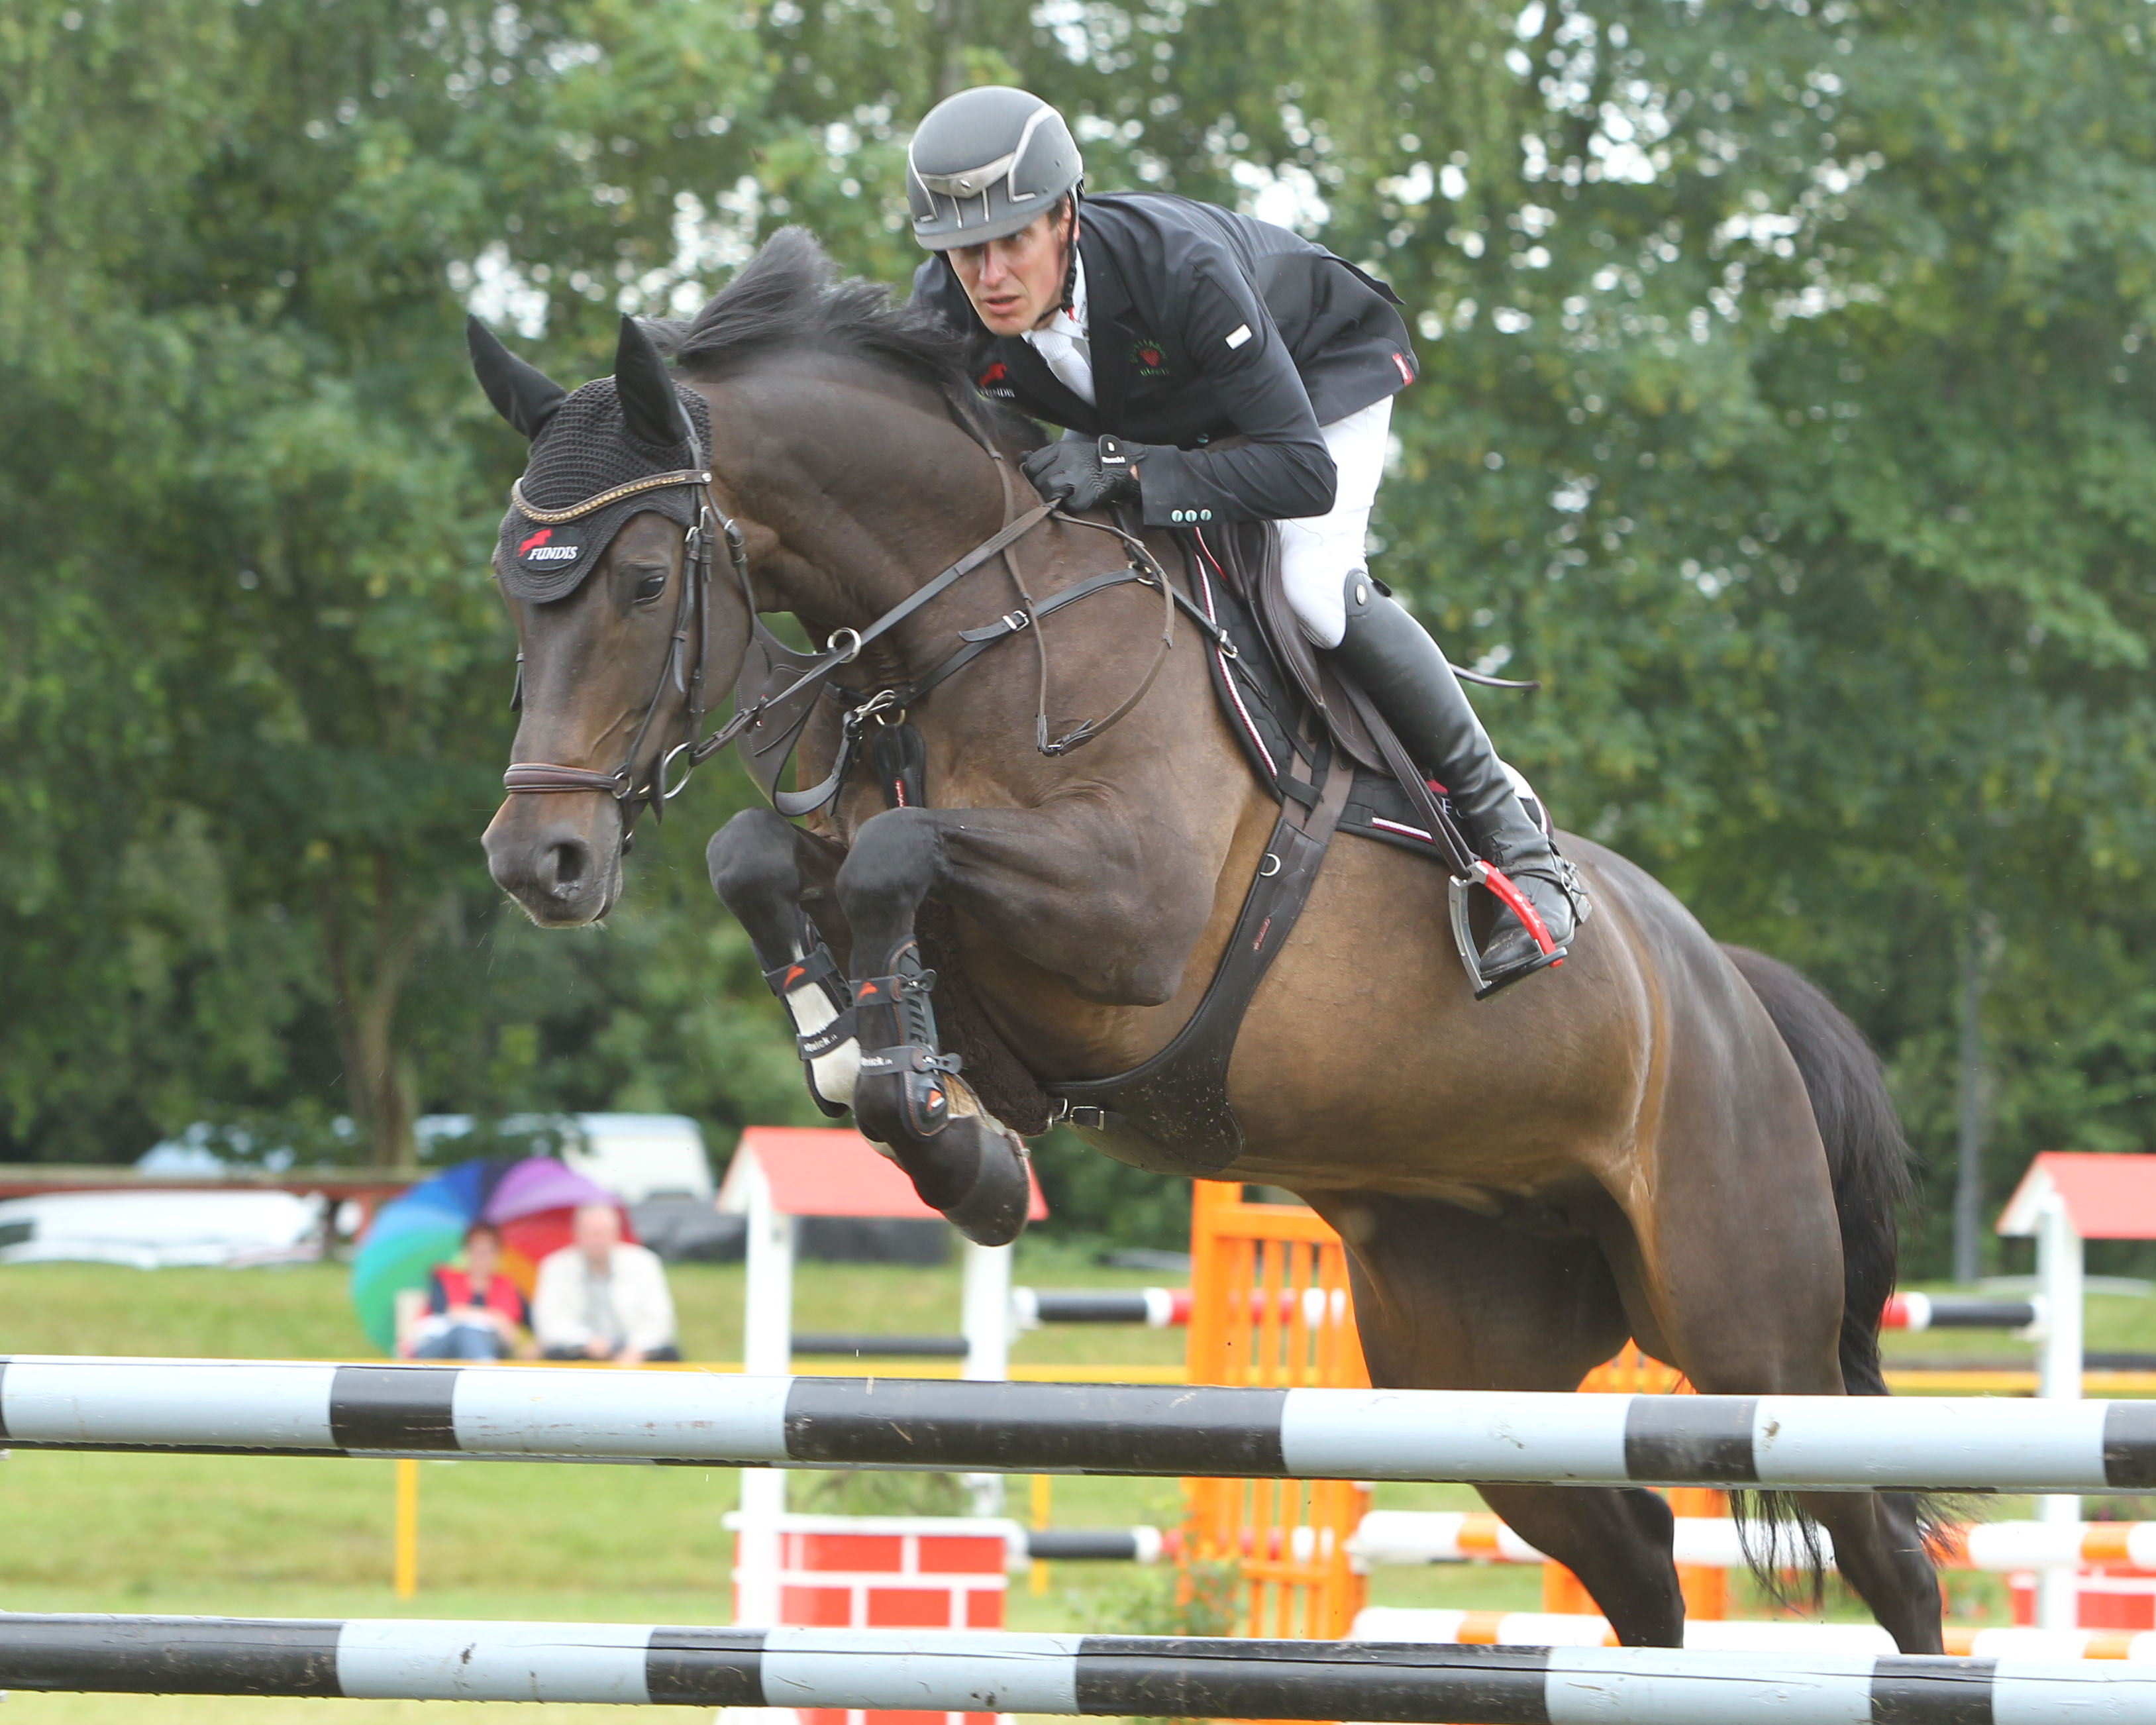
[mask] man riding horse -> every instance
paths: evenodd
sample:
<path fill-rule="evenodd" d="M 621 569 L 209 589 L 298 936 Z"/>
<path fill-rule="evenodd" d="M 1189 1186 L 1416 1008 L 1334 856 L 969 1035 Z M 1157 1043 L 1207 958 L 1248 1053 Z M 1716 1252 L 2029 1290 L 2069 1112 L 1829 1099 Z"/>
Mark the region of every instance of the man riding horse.
<path fill-rule="evenodd" d="M 1389 396 L 1409 360 L 1384 295 L 1316 247 L 1196 204 L 1139 195 L 1076 204 L 1078 160 L 1059 121 L 1018 92 L 932 115 L 914 148 L 924 232 L 982 248 L 932 264 L 919 304 L 839 279 L 810 235 L 782 231 L 690 321 L 622 326 L 612 374 L 567 391 L 473 321 L 474 365 L 497 410 L 531 444 L 495 557 L 519 644 L 521 707 L 503 803 L 485 835 L 490 873 L 544 927 L 590 925 L 619 901 L 631 825 L 726 745 L 772 801 L 734 813 L 706 850 L 711 879 L 792 1015 L 818 1099 L 887 1148 L 924 1199 L 983 1245 L 1010 1240 L 1029 1207 L 1023 1137 L 1045 1128 L 1051 1096 L 1098 1147 L 1163 1173 L 1281 1186 L 1306 1199 L 1347 1243 L 1363 1358 L 1379 1387 L 1566 1390 L 1630 1338 L 1711 1395 L 1884 1394 L 1876 1330 L 1891 1287 L 1907 1150 L 1877 1064 L 1853 1025 L 1785 966 L 1716 942 L 1672 894 L 1620 856 L 1568 838 L 1599 909 L 1552 978 L 1480 1006 L 1430 875 L 1452 853 L 1327 840 L 1358 776 L 1327 760 L 1312 801 L 1272 794 L 1218 700 L 1229 672 L 1201 557 L 1186 590 L 1122 524 L 1027 503 L 1016 473 L 1034 428 L 982 409 L 980 378 L 1082 431 L 1041 461 L 1041 480 L 1094 503 L 1120 468 L 1150 518 L 1186 528 L 1300 511 L 1314 542 L 1295 585 L 1306 624 L 1369 680 L 1476 828 L 1569 937 L 1564 870 L 1520 811 L 1436 648 L 1374 590 L 1357 556 Z M 1580 1577 L 1625 1643 L 1682 1645 L 1669 1506 L 1644 1490 L 1495 1481 L 1482 1494 L 1520 1536 Z M 1912 1499 L 1835 1491 L 1765 1503 L 1823 1522 L 1838 1567 L 1909 1654 L 1940 1651 L 1940 1596 Z M 952 141 L 943 121 L 987 103 L 1005 130 Z M 937 297 L 974 336 L 977 364 L 929 311 Z M 762 619 L 783 612 L 823 649 L 790 648 Z M 1130 644 L 1158 629 L 1154 674 L 1137 674 Z M 1644 1414 L 1641 1467 L 1669 1447 Z M 1206 645 L 1168 652 L 1177 614 Z M 733 715 L 706 735 L 709 709 L 731 688 Z"/>
<path fill-rule="evenodd" d="M 914 292 L 965 338 L 981 389 L 1067 430 L 1023 463 L 1040 492 L 1082 512 L 1128 501 L 1150 526 L 1276 521 L 1285 593 L 1304 632 L 1363 685 L 1422 769 L 1443 788 L 1471 843 L 1525 895 L 1552 937 L 1547 949 L 1509 909 L 1500 910 L 1481 955 L 1491 992 L 1559 957 L 1588 908 L 1576 872 L 1524 806 L 1443 651 L 1367 572 L 1363 539 L 1387 453 L 1392 397 L 1414 379 L 1415 359 L 1390 289 L 1318 246 L 1276 226 L 1210 205 L 1156 193 L 1084 196 L 1080 151 L 1059 111 L 1024 90 L 991 85 L 959 92 L 927 114 L 909 148 L 907 187 L 916 238 L 935 254 L 916 274 Z"/>

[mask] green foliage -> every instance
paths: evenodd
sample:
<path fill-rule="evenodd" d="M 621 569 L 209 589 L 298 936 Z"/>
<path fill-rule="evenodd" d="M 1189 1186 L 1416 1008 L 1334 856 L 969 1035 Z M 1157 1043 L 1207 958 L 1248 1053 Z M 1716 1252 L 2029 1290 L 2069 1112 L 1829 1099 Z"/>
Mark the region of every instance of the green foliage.
<path fill-rule="evenodd" d="M 915 1473 L 867 1470 L 840 1470 L 801 1475 L 793 1507 L 804 1513 L 862 1516 L 954 1517 L 969 1513 L 968 1498 L 957 1475 L 937 1472 Z"/>
<path fill-rule="evenodd" d="M 521 453 L 468 383 L 455 323 L 473 303 L 569 382 L 603 367 L 616 311 L 686 309 L 776 223 L 804 220 L 854 269 L 901 283 L 916 262 L 899 195 L 905 130 L 933 98 L 968 80 L 1018 78 L 1076 116 L 1093 186 L 1170 188 L 1296 220 L 1399 288 L 1426 367 L 1395 413 L 1399 470 L 1380 502 L 1380 563 L 1460 659 L 1541 678 L 1543 694 L 1486 701 L 1492 729 L 1571 824 L 1660 872 L 1721 935 L 1763 946 L 1814 973 L 1878 1042 L 1920 1147 L 1951 1147 L 1957 954 L 1984 930 L 1994 1199 L 2038 1147 L 2148 1148 L 2152 1139 L 2156 471 L 2148 347 L 2156 278 L 2156 71 L 2139 0 L 1913 7 L 1888 0 L 1765 0 L 1749 5 L 1122 0 L 1050 13 L 1014 0 L 721 8 L 581 0 L 544 12 L 390 0 L 33 4 L 0 32 L 0 476 L 17 505 L 0 555 L 2 968 L 34 983 L 0 1004 L 0 1129 L 18 1156 L 121 1155 L 193 1118 L 268 1122 L 397 1157 L 413 1111 L 670 1106 L 726 1131 L 750 1119 L 814 1119 L 745 942 L 708 898 L 694 845 L 750 793 L 721 772 L 640 839 L 629 900 L 605 928 L 543 937 L 503 913 L 475 852 L 505 747 L 507 636 L 484 578 L 492 515 Z M 1178 1232 L 1174 1189 L 1057 1142 L 1040 1154 L 1059 1216 L 1152 1244 Z"/>
<path fill-rule="evenodd" d="M 1196 1561 L 1172 1568 L 1139 1568 L 1129 1571 L 1124 1585 L 1101 1600 L 1094 1634 L 1218 1637 L 1234 1634 L 1240 1615 L 1242 1582 L 1240 1565 L 1230 1560 Z"/>
<path fill-rule="evenodd" d="M 1032 1145 L 1033 1166 L 1052 1215 L 1060 1226 L 1096 1233 L 1108 1245 L 1187 1250 L 1190 1237 L 1191 1194 L 1188 1182 L 1166 1179 L 1115 1160 L 1087 1147 L 1073 1132 L 1059 1127 Z"/>

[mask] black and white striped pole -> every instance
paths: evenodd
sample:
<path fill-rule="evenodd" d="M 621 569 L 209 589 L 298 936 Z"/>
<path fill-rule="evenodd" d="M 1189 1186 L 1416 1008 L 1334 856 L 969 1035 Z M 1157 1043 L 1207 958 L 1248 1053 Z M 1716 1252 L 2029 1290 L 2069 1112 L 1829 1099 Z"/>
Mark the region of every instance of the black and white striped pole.
<path fill-rule="evenodd" d="M 2156 1487 L 2156 1403 L 1965 1399 L 1666 1396 L 1325 1389 L 1301 1389 L 767 1377 L 665 1370 L 590 1371 L 511 1366 L 360 1365 L 19 1357 L 0 1359 L 0 1443 L 24 1448 L 307 1455 L 468 1455 L 520 1459 L 1037 1473 L 1772 1486 L 1794 1490 L 1944 1489 L 2026 1492 L 2139 1491 Z"/>
<path fill-rule="evenodd" d="M 1019 1713 L 1079 1716 L 1346 1719 L 1436 1725 L 2156 1725 L 2156 1670 L 2131 1665 L 1589 1647 L 1521 1647 L 1087 1636 L 1006 1632 L 707 1629 L 636 1625 L 352 1620 L 340 1621 L 0 1615 L 0 1687 L 37 1691 Z"/>

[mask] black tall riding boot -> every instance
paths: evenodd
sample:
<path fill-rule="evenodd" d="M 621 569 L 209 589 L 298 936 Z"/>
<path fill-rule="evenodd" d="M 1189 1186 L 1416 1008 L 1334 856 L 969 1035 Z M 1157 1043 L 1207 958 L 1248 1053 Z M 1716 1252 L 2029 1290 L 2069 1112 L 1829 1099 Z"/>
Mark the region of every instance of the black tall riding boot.
<path fill-rule="evenodd" d="M 1557 950 L 1547 953 L 1511 908 L 1502 907 L 1480 956 L 1487 993 L 1543 968 L 1559 957 L 1589 908 L 1575 871 L 1527 812 L 1441 649 L 1408 611 L 1377 589 L 1366 572 L 1357 569 L 1346 580 L 1346 634 L 1335 652 L 1384 716 L 1415 762 L 1441 783 L 1476 853 L 1510 879 L 1540 916 Z"/>

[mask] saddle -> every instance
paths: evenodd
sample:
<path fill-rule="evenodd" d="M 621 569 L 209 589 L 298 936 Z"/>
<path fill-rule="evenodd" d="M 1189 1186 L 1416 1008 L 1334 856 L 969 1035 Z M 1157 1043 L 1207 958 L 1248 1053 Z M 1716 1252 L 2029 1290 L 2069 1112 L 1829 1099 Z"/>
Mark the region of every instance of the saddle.
<path fill-rule="evenodd" d="M 1391 732 L 1363 692 L 1317 653 L 1289 606 L 1280 571 L 1277 535 L 1270 523 L 1250 522 L 1179 532 L 1194 593 L 1201 605 L 1210 603 L 1235 650 L 1231 655 L 1214 650 L 1209 660 L 1215 693 L 1252 770 L 1278 801 L 1295 793 L 1278 770 L 1307 714 L 1317 716 L 1334 752 L 1351 762 L 1353 777 L 1338 829 L 1444 863 L 1455 861 L 1445 829 L 1431 832 L 1430 803 L 1444 823 L 1453 823 L 1450 804 L 1441 788 L 1410 768 L 1412 783 L 1402 783 Z M 1457 670 L 1462 679 L 1496 687 L 1527 689 L 1536 685 Z M 1547 829 L 1548 819 L 1537 798 L 1522 792 L 1529 814 Z"/>

